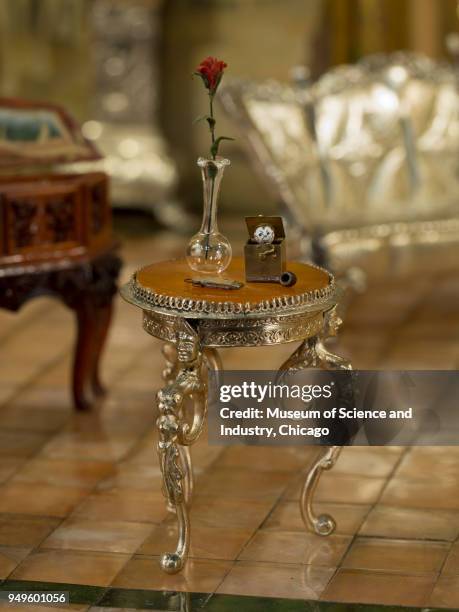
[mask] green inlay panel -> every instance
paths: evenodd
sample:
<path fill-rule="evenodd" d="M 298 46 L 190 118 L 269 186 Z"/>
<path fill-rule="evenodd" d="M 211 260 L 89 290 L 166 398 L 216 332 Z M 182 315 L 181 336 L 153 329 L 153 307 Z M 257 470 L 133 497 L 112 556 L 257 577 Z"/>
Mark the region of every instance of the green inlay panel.
<path fill-rule="evenodd" d="M 319 601 L 298 600 L 281 598 L 274 598 L 256 597 L 232 595 L 222 595 L 216 594 L 211 597 L 208 603 L 204 608 L 204 612 L 325 612 L 426 612 L 427 608 L 422 608 L 395 606 L 389 606 L 374 604 L 354 604 Z M 453 612 L 452 610 L 428 608 L 428 612 Z"/>
<path fill-rule="evenodd" d="M 210 594 L 175 592 L 162 591 L 142 590 L 120 589 L 113 588 L 106 591 L 98 605 L 102 607 L 121 608 L 147 609 L 174 612 L 192 612 L 196 610 L 202 610 L 211 596 Z"/>
<path fill-rule="evenodd" d="M 58 591 L 69 592 L 70 603 L 74 603 L 95 605 L 99 601 L 107 588 L 88 585 L 43 582 L 31 581 L 25 581 L 5 580 L 0 586 L 0 591 Z M 39 612 L 39 606 L 36 611 Z"/>
<path fill-rule="evenodd" d="M 143 610 L 152 610 L 170 612 L 317 612 L 426 612 L 426 609 L 397 606 L 386 606 L 374 604 L 352 604 L 288 599 L 217 594 L 175 592 L 148 590 L 108 588 L 94 586 L 44 582 L 4 580 L 0 582 L 0 591 L 60 591 L 69 592 L 70 603 L 96 606 L 102 610 L 127 608 Z M 439 609 L 429 608 L 427 612 L 454 612 L 453 609 Z"/>

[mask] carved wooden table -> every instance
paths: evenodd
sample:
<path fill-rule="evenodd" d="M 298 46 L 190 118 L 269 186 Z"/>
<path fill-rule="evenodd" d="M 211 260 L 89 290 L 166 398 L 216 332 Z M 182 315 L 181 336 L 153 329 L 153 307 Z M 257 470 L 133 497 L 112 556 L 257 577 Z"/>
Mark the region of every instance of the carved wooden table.
<path fill-rule="evenodd" d="M 350 364 L 327 350 L 322 342 L 325 338 L 335 334 L 340 322 L 336 314 L 338 291 L 332 275 L 320 268 L 302 263 L 289 263 L 287 267 L 298 276 L 298 283 L 292 287 L 262 283 L 247 283 L 239 290 L 206 289 L 184 282 L 192 274 L 184 259 L 153 264 L 138 271 L 121 290 L 122 297 L 143 310 L 143 327 L 149 334 L 166 342 L 164 352 L 168 364 L 163 374 L 165 385 L 157 394 L 159 439 L 158 448 L 163 479 L 163 489 L 169 509 L 176 512 L 179 532 L 176 552 L 162 554 L 160 563 L 165 572 L 174 573 L 181 569 L 188 555 L 190 536 L 188 509 L 191 499 L 193 480 L 189 448 L 199 437 L 205 420 L 207 405 L 205 367 L 221 369 L 217 348 L 250 347 L 301 341 L 300 345 L 280 368 L 283 373 L 304 368 L 351 369 Z M 335 529 L 335 520 L 329 515 L 315 516 L 312 506 L 312 498 L 322 470 L 331 468 L 336 462 L 341 447 L 322 447 L 305 480 L 300 502 L 301 512 L 306 525 L 320 535 L 329 535 Z M 234 258 L 226 273 L 227 277 L 244 282 L 243 259 Z"/>

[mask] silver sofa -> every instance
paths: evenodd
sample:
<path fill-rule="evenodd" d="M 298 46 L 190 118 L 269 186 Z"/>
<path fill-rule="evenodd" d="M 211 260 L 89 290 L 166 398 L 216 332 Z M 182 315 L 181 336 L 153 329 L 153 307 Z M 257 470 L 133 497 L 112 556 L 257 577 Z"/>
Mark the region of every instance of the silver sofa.
<path fill-rule="evenodd" d="M 227 113 L 237 126 L 255 169 L 278 200 L 289 227 L 290 243 L 298 255 L 327 265 L 339 274 L 353 274 L 353 279 L 361 279 L 363 274 L 370 280 L 393 275 L 436 272 L 459 267 L 459 104 L 458 77 L 454 67 L 414 54 L 398 53 L 390 56 L 371 56 L 356 64 L 333 68 L 312 85 L 294 86 L 271 82 L 232 81 L 222 87 L 220 99 Z"/>

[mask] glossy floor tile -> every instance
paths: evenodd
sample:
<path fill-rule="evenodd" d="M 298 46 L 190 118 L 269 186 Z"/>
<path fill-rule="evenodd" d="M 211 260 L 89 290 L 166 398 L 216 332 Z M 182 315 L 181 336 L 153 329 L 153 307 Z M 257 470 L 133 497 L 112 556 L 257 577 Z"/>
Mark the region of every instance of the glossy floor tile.
<path fill-rule="evenodd" d="M 127 562 L 130 556 L 121 554 L 65 550 L 42 550 L 30 554 L 9 577 L 14 580 L 25 580 L 59 582 L 88 585 L 103 586 L 109 585 Z"/>
<path fill-rule="evenodd" d="M 200 492 L 204 496 L 230 497 L 235 498 L 276 500 L 286 487 L 291 479 L 290 472 L 270 471 L 261 471 L 249 470 L 241 468 L 221 468 L 217 466 L 210 473 L 203 476 L 199 483 Z"/>
<path fill-rule="evenodd" d="M 223 526 L 230 528 L 244 529 L 248 528 L 255 532 L 268 515 L 273 505 L 272 500 L 262 498 L 256 499 L 218 497 L 198 495 L 196 496 L 192 505 L 190 514 L 192 522 L 197 526 L 221 528 Z M 197 487 L 199 493 L 199 483 Z"/>
<path fill-rule="evenodd" d="M 240 559 L 257 561 L 274 562 L 281 560 L 286 563 L 295 563 L 299 564 L 332 567 L 338 566 L 352 539 L 348 536 L 332 535 L 326 538 L 309 533 L 282 531 L 259 530 L 239 556 Z"/>
<path fill-rule="evenodd" d="M 360 534 L 368 536 L 403 538 L 410 540 L 422 539 L 454 541 L 459 535 L 459 512 L 455 511 L 397 507 L 378 504 L 371 509 L 360 530 Z"/>
<path fill-rule="evenodd" d="M 91 488 L 114 471 L 113 464 L 109 462 L 85 460 L 45 459 L 33 459 L 26 464 L 22 469 L 18 470 L 10 482 L 30 483 L 32 485 L 38 485 L 47 484 L 68 487 L 86 487 Z"/>
<path fill-rule="evenodd" d="M 317 600 L 320 596 L 334 572 L 334 568 L 327 568 L 286 563 L 261 563 L 246 561 L 238 561 L 232 568 L 219 587 L 216 593 L 235 594 L 243 593 L 254 596 L 298 599 Z M 282 555 L 278 555 L 281 560 Z"/>
<path fill-rule="evenodd" d="M 430 606 L 445 607 L 455 609 L 459 608 L 459 576 L 441 576 L 436 584 L 429 601 Z"/>
<path fill-rule="evenodd" d="M 134 556 L 127 564 L 112 583 L 114 587 L 173 591 L 206 592 L 211 593 L 216 590 L 231 567 L 231 562 L 219 560 L 191 559 L 182 572 L 174 575 L 166 575 L 159 566 L 159 557 Z"/>
<path fill-rule="evenodd" d="M 0 513 L 12 513 L 36 515 L 40 516 L 63 517 L 67 516 L 82 499 L 89 493 L 90 489 L 85 488 L 67 487 L 59 487 L 51 485 L 39 485 L 32 496 L 32 488 L 30 484 L 20 483 L 15 483 L 11 481 L 3 485 L 0 495 Z"/>
<path fill-rule="evenodd" d="M 41 517 L 31 517 L 23 515 L 9 514 L 2 514 L 0 517 L 0 546 L 17 546 L 32 549 L 38 547 L 43 540 L 52 532 L 57 528 L 61 521 L 59 518 Z"/>
<path fill-rule="evenodd" d="M 0 580 L 8 577 L 24 558 L 28 555 L 29 549 L 6 546 L 0 546 Z"/>
<path fill-rule="evenodd" d="M 450 548 L 450 544 L 443 542 L 428 542 L 400 540 L 359 537 L 353 542 L 342 563 L 342 567 L 356 569 L 370 569 L 391 572 L 427 574 L 437 574 L 442 567 Z"/>
<path fill-rule="evenodd" d="M 89 520 L 71 517 L 62 523 L 40 546 L 44 549 L 59 549 L 82 550 L 119 553 L 134 553 L 142 544 L 152 531 L 152 526 L 146 523 L 139 523 L 123 521 Z"/>
<path fill-rule="evenodd" d="M 108 517 L 113 520 L 153 523 L 159 523 L 167 516 L 166 505 L 161 490 L 153 491 L 141 491 L 129 489 L 98 490 L 88 496 L 74 509 L 74 516 L 97 520 L 103 520 Z"/>
<path fill-rule="evenodd" d="M 442 575 L 455 575 L 459 576 L 459 542 L 456 542 L 451 548 L 449 552 L 448 556 L 442 570 Z"/>
<path fill-rule="evenodd" d="M 459 512 L 459 479 L 451 476 L 436 476 L 430 479 L 423 478 L 411 479 L 400 477 L 394 477 L 388 484 L 381 498 L 381 502 L 386 505 L 401 506 L 401 507 L 450 510 Z"/>
<path fill-rule="evenodd" d="M 201 559 L 211 559 L 232 560 L 236 559 L 253 534 L 253 530 L 249 528 L 239 528 L 229 527 L 224 523 L 217 527 L 204 527 L 193 524 L 193 535 L 190 547 L 190 557 Z M 175 522 L 170 522 L 156 526 L 147 539 L 138 550 L 138 554 L 158 555 L 167 550 L 173 549 L 177 541 L 178 534 Z"/>
<path fill-rule="evenodd" d="M 435 583 L 435 578 L 431 576 L 406 575 L 381 572 L 374 572 L 367 570 L 340 569 L 323 592 L 321 598 L 326 601 L 330 601 L 350 603 L 375 603 L 388 605 L 411 606 L 422 606 L 429 598 Z"/>

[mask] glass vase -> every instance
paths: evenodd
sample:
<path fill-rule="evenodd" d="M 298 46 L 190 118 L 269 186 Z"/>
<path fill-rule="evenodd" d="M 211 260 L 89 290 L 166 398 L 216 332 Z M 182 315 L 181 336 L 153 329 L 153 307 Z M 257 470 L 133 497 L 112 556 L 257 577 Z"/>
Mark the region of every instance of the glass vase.
<path fill-rule="evenodd" d="M 197 163 L 201 169 L 203 185 L 204 208 L 201 228 L 189 241 L 186 253 L 187 262 L 191 269 L 201 274 L 219 274 L 227 268 L 231 260 L 232 254 L 232 249 L 228 239 L 219 232 L 217 222 L 217 213 L 219 190 L 225 167 L 231 163 L 228 159 L 218 157 L 214 159 L 199 158 Z"/>

